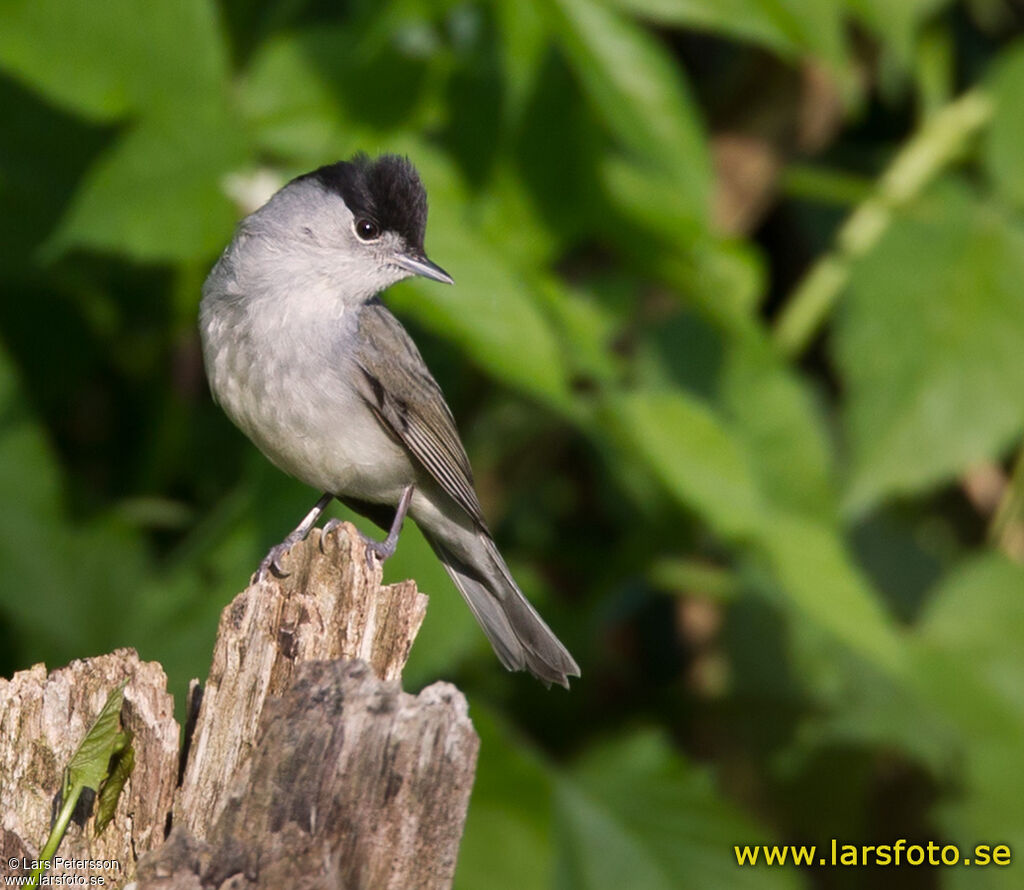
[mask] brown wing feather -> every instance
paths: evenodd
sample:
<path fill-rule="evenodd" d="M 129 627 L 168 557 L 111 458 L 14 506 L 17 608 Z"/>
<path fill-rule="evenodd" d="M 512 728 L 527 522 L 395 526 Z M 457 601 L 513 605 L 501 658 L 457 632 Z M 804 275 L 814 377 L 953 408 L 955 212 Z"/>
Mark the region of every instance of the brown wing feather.
<path fill-rule="evenodd" d="M 382 422 L 453 500 L 482 528 L 486 526 L 474 488 L 471 466 L 458 435 L 454 420 L 438 385 L 429 372 L 417 348 L 398 320 L 378 301 L 371 301 L 360 309 L 357 336 L 353 356 L 360 373 L 357 385 L 364 400 Z"/>

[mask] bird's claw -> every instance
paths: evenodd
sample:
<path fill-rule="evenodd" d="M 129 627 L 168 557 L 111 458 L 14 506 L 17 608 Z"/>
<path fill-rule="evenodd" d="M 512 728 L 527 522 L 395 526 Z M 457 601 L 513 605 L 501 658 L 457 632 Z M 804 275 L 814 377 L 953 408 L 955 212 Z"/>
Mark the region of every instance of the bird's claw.
<path fill-rule="evenodd" d="M 361 534 L 365 545 L 365 557 L 369 568 L 374 569 L 374 557 L 381 565 L 394 554 L 397 546 L 397 539 L 388 538 L 383 541 L 379 541 Z"/>
<path fill-rule="evenodd" d="M 257 570 L 253 575 L 251 583 L 258 583 L 264 580 L 271 574 L 279 578 L 287 577 L 289 573 L 283 569 L 279 561 L 290 549 L 293 543 L 286 541 L 273 547 L 262 560 Z"/>
<path fill-rule="evenodd" d="M 336 518 L 331 518 L 323 526 L 320 539 L 320 546 L 321 552 L 324 552 L 323 542 L 327 535 L 343 524 L 341 519 Z"/>
<path fill-rule="evenodd" d="M 362 533 L 358 532 L 365 546 L 365 557 L 367 565 L 372 571 L 374 567 L 374 557 L 382 564 L 395 552 L 397 541 L 378 541 Z M 327 535 L 343 524 L 342 520 L 333 517 L 324 524 L 320 541 L 321 550 L 323 553 L 323 542 Z"/>

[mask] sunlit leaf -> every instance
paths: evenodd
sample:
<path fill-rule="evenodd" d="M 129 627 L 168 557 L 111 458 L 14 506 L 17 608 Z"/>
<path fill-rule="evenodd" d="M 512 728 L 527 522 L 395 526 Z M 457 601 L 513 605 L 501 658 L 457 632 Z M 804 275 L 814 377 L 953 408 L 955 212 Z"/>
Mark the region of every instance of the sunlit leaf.
<path fill-rule="evenodd" d="M 854 271 L 847 299 L 836 323 L 835 354 L 849 395 L 843 417 L 852 456 L 847 501 L 852 509 L 863 509 L 887 495 L 912 493 L 936 485 L 975 462 L 998 456 L 1024 426 L 1024 412 L 1020 397 L 1024 381 L 1024 233 L 995 208 L 973 201 L 959 190 L 947 188 L 900 219 L 871 254 Z"/>
<path fill-rule="evenodd" d="M 995 103 L 995 112 L 985 140 L 983 158 L 994 186 L 1004 197 L 1019 208 L 1024 207 L 1024 160 L 1020 148 L 1024 141 L 1024 110 L 1019 99 L 1024 92 L 1024 44 L 1018 43 L 998 60 L 992 73 L 990 93 Z"/>
<path fill-rule="evenodd" d="M 211 93 L 223 89 L 228 59 L 219 32 L 215 4 L 207 0 L 167 0 L 141 4 L 132 0 L 1 0 L 0 7 L 0 65 L 53 100 L 83 115 L 104 119 L 119 117 L 130 111 L 153 113 L 172 107 L 184 110 L 192 103 L 208 101 Z"/>
<path fill-rule="evenodd" d="M 48 249 L 57 252 L 72 247 L 85 247 L 152 261 L 214 257 L 229 239 L 239 213 L 226 194 L 225 181 L 228 175 L 245 163 L 248 151 L 235 123 L 222 107 L 196 106 L 186 115 L 174 115 L 168 118 L 147 117 L 129 130 L 88 172 Z"/>
<path fill-rule="evenodd" d="M 827 524 L 784 513 L 766 516 L 760 538 L 761 546 L 785 596 L 798 610 L 797 614 L 810 619 L 892 678 L 902 679 L 907 669 L 905 651 L 893 620 L 886 612 L 881 601 L 852 560 L 847 548 L 835 529 Z"/>
<path fill-rule="evenodd" d="M 111 692 L 92 726 L 77 748 L 67 767 L 64 794 L 65 800 L 69 794 L 79 794 L 83 788 L 97 791 L 109 772 L 110 760 L 117 746 L 120 732 L 120 715 L 127 679 Z"/>
<path fill-rule="evenodd" d="M 755 457 L 752 464 L 765 498 L 775 505 L 828 520 L 835 517 L 836 500 L 830 443 L 826 436 L 818 405 L 802 380 L 788 368 L 761 341 L 749 341 L 732 347 L 727 356 L 720 393 L 724 408 L 733 421 L 732 427 L 744 440 L 748 452 Z"/>
<path fill-rule="evenodd" d="M 977 843 L 1006 844 L 1014 851 L 1024 842 L 1024 813 L 1020 805 L 1024 790 L 1021 772 L 1008 768 L 1024 745 L 1024 700 L 1019 681 L 1024 665 L 1024 569 L 999 556 L 984 556 L 968 562 L 941 584 L 920 626 L 918 687 L 939 711 L 962 735 L 955 779 L 963 790 L 939 810 L 944 831 L 967 852 Z M 972 881 L 956 882 L 956 888 L 980 887 L 1001 890 L 1016 886 L 1012 868 L 989 868 Z"/>

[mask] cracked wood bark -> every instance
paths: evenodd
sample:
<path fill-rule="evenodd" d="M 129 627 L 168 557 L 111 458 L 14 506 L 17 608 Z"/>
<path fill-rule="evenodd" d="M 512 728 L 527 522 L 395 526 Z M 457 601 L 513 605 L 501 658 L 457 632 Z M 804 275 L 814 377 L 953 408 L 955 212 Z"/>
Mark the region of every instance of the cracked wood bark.
<path fill-rule="evenodd" d="M 243 591 L 222 613 L 208 681 L 196 704 L 183 778 L 173 806 L 173 832 L 165 844 L 139 861 L 138 888 L 242 888 L 294 886 L 305 888 L 450 888 L 474 773 L 478 743 L 462 694 L 440 682 L 413 696 L 401 692 L 398 679 L 425 611 L 426 599 L 411 582 L 381 587 L 380 568 L 366 564 L 364 545 L 354 528 L 345 524 L 326 536 L 317 531 L 285 557 L 286 578 L 270 578 Z M 146 823 L 147 838 L 161 837 L 169 808 L 166 796 Z M 77 734 L 56 719 L 69 740 L 63 764 L 104 701 L 101 696 Z M 37 821 L 49 822 L 49 800 L 36 800 Z M 21 747 L 31 749 L 34 742 L 23 734 Z M 130 874 L 134 861 L 129 857 L 121 863 Z"/>
<path fill-rule="evenodd" d="M 224 807 L 233 777 L 252 748 L 266 700 L 287 690 L 297 664 L 308 660 L 363 659 L 382 680 L 398 679 L 425 613 L 427 598 L 409 581 L 381 588 L 381 568 L 367 564 L 364 544 L 353 526 L 345 524 L 324 537 L 317 528 L 284 558 L 285 578 L 270 577 L 245 589 L 222 613 L 210 671 L 202 696 L 181 790 L 175 806 L 175 823 L 183 825 L 202 840 Z"/>
<path fill-rule="evenodd" d="M 270 700 L 263 713 L 252 755 L 244 760 L 232 782 L 219 817 L 202 840 L 177 827 L 164 847 L 139 864 L 138 890 L 197 890 L 201 887 L 246 890 L 365 888 L 372 890 L 450 887 L 471 787 L 478 741 L 469 721 L 464 697 L 450 684 L 436 683 L 416 696 L 402 693 L 396 681 L 380 681 L 363 662 L 319 661 L 300 665 L 287 694 Z"/>
<path fill-rule="evenodd" d="M 64 768 L 94 722 L 112 690 L 128 677 L 121 717 L 123 727 L 134 732 L 135 765 L 111 823 L 99 838 L 92 831 L 92 818 L 73 820 L 57 854 L 66 859 L 115 860 L 118 867 L 89 869 L 89 876 L 103 876 L 108 887 L 122 883 L 136 856 L 161 844 L 176 785 L 178 768 L 178 727 L 173 718 L 173 700 L 166 690 L 166 678 L 159 664 L 142 662 L 134 650 L 123 649 L 107 655 L 75 661 L 48 674 L 40 663 L 8 680 L 0 678 L 0 874 L 30 874 L 31 868 L 12 867 L 11 860 L 35 859 L 49 834 L 52 802 L 61 785 Z M 82 874 L 81 870 L 53 866 L 51 875 Z"/>
<path fill-rule="evenodd" d="M 223 612 L 207 685 L 202 695 L 174 818 L 175 831 L 166 847 L 139 865 L 139 888 L 257 887 L 352 888 L 450 888 L 474 773 L 478 743 L 463 696 L 449 684 L 435 684 L 414 697 L 401 692 L 398 680 L 428 602 L 411 581 L 381 588 L 380 567 L 367 564 L 364 544 L 353 526 L 345 524 L 326 536 L 315 530 L 284 559 L 285 578 L 270 578 L 249 587 Z"/>

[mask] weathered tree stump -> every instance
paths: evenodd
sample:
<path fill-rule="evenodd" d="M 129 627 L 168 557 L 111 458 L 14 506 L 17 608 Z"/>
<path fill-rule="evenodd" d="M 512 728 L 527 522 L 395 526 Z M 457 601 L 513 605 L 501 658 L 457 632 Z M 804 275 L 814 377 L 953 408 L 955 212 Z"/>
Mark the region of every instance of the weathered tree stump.
<path fill-rule="evenodd" d="M 179 728 L 173 717 L 173 700 L 166 690 L 166 678 L 159 664 L 142 662 L 134 650 L 123 649 L 107 655 L 75 661 L 48 674 L 41 663 L 7 680 L 0 678 L 0 874 L 30 874 L 32 869 L 11 862 L 35 859 L 48 834 L 54 797 L 61 787 L 63 771 L 105 703 L 109 693 L 127 677 L 122 714 L 123 726 L 134 733 L 135 768 L 119 802 L 114 820 L 100 837 L 95 837 L 92 818 L 73 820 L 57 854 L 64 859 L 106 861 L 110 866 L 88 869 L 90 874 L 104 876 L 106 886 L 119 886 L 137 857 L 161 844 L 174 796 L 178 770 Z M 83 870 L 56 864 L 49 874 L 71 875 Z"/>
<path fill-rule="evenodd" d="M 34 855 L 48 832 L 51 796 L 60 785 L 60 772 L 113 687 L 127 674 L 125 721 L 136 733 L 136 767 L 112 824 L 100 840 L 113 836 L 109 856 L 121 863 L 117 883 L 135 874 L 137 888 L 397 888 L 450 888 L 473 778 L 478 743 L 461 692 L 441 682 L 414 696 L 402 692 L 398 680 L 427 604 L 412 582 L 381 587 L 380 568 L 366 561 L 364 544 L 354 528 L 344 524 L 326 536 L 315 531 L 283 560 L 287 577 L 267 579 L 246 589 L 223 611 L 208 680 L 200 695 L 194 684 L 182 784 L 174 793 L 178 764 L 176 731 L 160 666 L 140 665 L 131 651 L 102 657 L 120 666 L 93 670 L 94 658 L 46 676 L 41 665 L 0 684 L 0 802 L 5 812 L 0 843 L 5 858 Z M 74 858 L 99 858 L 87 826 L 65 838 L 58 855 Z M 46 695 L 33 689 L 57 683 L 74 707 L 45 709 Z M 158 733 L 138 714 L 151 712 L 135 703 L 161 700 L 165 701 Z M 161 741 L 159 756 L 137 745 L 150 736 Z M 17 819 L 7 819 L 7 800 L 23 799 Z M 135 688 L 142 668 L 148 670 L 145 696 Z M 39 742 L 52 736 L 65 740 L 63 747 Z M 167 824 L 174 829 L 161 847 Z M 68 725 L 75 713 L 80 727 Z"/>

